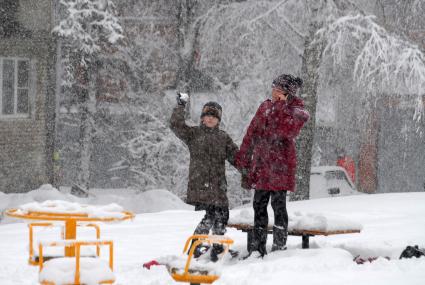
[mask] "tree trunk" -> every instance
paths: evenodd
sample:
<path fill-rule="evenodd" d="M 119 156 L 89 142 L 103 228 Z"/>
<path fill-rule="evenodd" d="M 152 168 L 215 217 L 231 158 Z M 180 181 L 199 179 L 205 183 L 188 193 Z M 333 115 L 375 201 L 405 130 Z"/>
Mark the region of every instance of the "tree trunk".
<path fill-rule="evenodd" d="M 77 172 L 78 174 L 76 183 L 71 187 L 71 194 L 82 197 L 87 197 L 88 195 L 90 184 L 90 173 L 91 175 L 90 167 L 92 158 L 94 125 L 94 116 L 96 109 L 96 70 L 93 68 L 87 70 L 87 83 L 86 96 L 83 96 L 80 108 L 80 119 L 79 156 L 79 163 Z"/>
<path fill-rule="evenodd" d="M 311 165 L 315 127 L 315 120 L 317 100 L 317 92 L 319 80 L 319 70 L 324 46 L 321 41 L 314 41 L 316 32 L 320 29 L 323 24 L 318 18 L 319 7 L 312 11 L 312 20 L 310 24 L 309 34 L 306 38 L 302 65 L 302 74 L 304 82 L 303 87 L 300 93 L 305 103 L 305 108 L 310 114 L 310 119 L 303 128 L 297 140 L 297 156 L 298 160 L 296 180 L 296 192 L 290 196 L 290 200 L 305 200 L 309 199 L 309 189 Z"/>
<path fill-rule="evenodd" d="M 180 0 L 179 10 L 178 17 L 178 35 L 177 33 L 179 56 L 179 66 L 177 76 L 177 81 L 176 83 L 177 89 L 183 92 L 189 92 L 190 78 L 191 66 L 193 63 L 193 42 L 195 37 L 192 27 L 194 15 L 194 6 L 197 4 L 192 0 Z"/>
<path fill-rule="evenodd" d="M 197 0 L 180 0 L 178 19 L 178 35 L 179 65 L 176 86 L 177 90 L 190 94 L 192 86 L 192 77 L 195 61 L 195 55 L 199 47 L 199 41 L 198 43 L 200 23 L 194 23 L 195 17 L 195 9 L 197 4 Z M 186 107 L 190 111 L 190 100 Z M 191 112 L 186 112 L 187 117 Z"/>
<path fill-rule="evenodd" d="M 45 103 L 45 107 L 46 111 L 45 115 L 46 133 L 46 145 L 45 149 L 46 161 L 46 175 L 48 179 L 49 183 L 55 187 L 59 186 L 56 177 L 57 172 L 55 168 L 55 165 L 57 162 L 55 154 L 56 116 L 56 80 L 57 64 L 56 66 L 57 58 L 57 53 L 56 51 L 57 41 L 54 40 L 52 44 L 49 47 L 49 51 L 48 62 L 51 67 L 48 73 L 48 82 L 47 95 Z"/>

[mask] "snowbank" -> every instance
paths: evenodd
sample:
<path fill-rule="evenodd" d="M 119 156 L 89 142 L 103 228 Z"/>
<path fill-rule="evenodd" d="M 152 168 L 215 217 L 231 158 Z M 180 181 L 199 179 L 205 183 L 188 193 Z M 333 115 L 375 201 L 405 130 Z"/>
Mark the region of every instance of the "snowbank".
<path fill-rule="evenodd" d="M 319 213 L 303 213 L 299 211 L 292 212 L 294 213 L 288 212 L 289 220 L 288 230 L 301 230 L 324 231 L 328 232 L 333 231 L 356 230 L 361 230 L 362 226 L 361 224 L 341 215 L 323 212 Z M 254 225 L 254 214 L 253 209 L 244 209 L 232 211 L 230 215 L 229 224 L 245 224 Z M 274 223 L 273 211 L 270 206 L 268 209 L 269 217 L 269 224 L 271 227 Z"/>
<path fill-rule="evenodd" d="M 176 195 L 164 189 L 151 190 L 144 192 L 140 192 L 130 189 L 95 189 L 91 192 L 94 193 L 95 197 L 90 199 L 90 204 L 105 204 L 114 202 L 124 207 L 125 210 L 131 211 L 134 213 L 150 213 L 171 210 L 192 210 L 195 208 L 185 203 Z"/>
<path fill-rule="evenodd" d="M 141 192 L 131 189 L 93 189 L 90 193 L 91 195 L 87 198 L 80 198 L 70 194 L 69 189 L 64 188 L 60 191 L 47 183 L 39 188 L 26 193 L 15 193 L 7 194 L 0 192 L 0 211 L 25 205 L 23 210 L 40 210 L 42 207 L 46 212 L 54 203 L 55 207 L 59 207 L 65 211 L 81 211 L 98 216 L 104 212 L 117 211 L 125 210 L 130 211 L 136 214 L 143 213 L 157 212 L 169 210 L 193 210 L 193 207 L 184 203 L 181 199 L 169 191 L 160 189 Z M 7 223 L 17 221 L 17 220 L 3 216 L 2 223 Z M 92 208 L 86 205 L 107 205 L 102 208 Z"/>

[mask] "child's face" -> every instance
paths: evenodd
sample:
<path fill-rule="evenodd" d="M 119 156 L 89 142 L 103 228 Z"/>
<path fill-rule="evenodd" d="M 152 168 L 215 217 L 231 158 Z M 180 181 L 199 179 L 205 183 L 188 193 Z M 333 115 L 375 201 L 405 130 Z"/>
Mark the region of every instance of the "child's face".
<path fill-rule="evenodd" d="M 272 100 L 273 102 L 280 101 L 286 101 L 287 99 L 288 94 L 285 91 L 278 88 L 272 88 Z"/>
<path fill-rule="evenodd" d="M 219 121 L 218 118 L 214 117 L 214 116 L 207 115 L 202 117 L 202 123 L 206 126 L 210 128 L 213 128 L 217 126 Z"/>

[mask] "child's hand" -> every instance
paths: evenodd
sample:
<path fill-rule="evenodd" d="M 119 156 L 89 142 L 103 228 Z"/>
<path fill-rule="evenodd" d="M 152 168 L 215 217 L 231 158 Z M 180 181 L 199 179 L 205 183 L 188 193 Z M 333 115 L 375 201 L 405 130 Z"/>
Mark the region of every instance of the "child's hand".
<path fill-rule="evenodd" d="M 189 95 L 186 93 L 177 92 L 177 98 L 176 96 L 177 102 L 177 104 L 183 106 L 185 106 L 187 102 L 189 99 Z"/>
<path fill-rule="evenodd" d="M 244 168 L 240 169 L 240 171 L 241 175 L 246 176 L 248 175 L 249 171 L 247 168 Z"/>

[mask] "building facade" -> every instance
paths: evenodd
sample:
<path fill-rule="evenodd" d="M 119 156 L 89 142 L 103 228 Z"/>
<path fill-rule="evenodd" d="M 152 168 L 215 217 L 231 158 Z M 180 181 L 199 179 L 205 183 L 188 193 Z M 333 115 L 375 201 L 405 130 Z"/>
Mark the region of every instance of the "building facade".
<path fill-rule="evenodd" d="M 3 0 L 0 9 L 0 192 L 26 192 L 39 186 L 44 183 L 52 183 L 54 127 L 55 102 L 54 95 L 55 44 L 51 31 L 53 23 L 53 1 L 47 0 L 32 1 L 28 0 Z"/>

